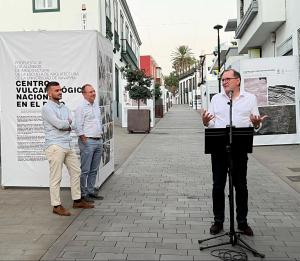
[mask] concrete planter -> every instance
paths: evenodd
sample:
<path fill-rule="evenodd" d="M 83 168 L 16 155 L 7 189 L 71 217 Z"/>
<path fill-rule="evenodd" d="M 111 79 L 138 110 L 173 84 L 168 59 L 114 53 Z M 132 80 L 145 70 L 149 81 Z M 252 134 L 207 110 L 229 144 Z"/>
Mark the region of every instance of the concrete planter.
<path fill-rule="evenodd" d="M 161 99 L 156 99 L 155 102 L 155 117 L 158 118 L 163 118 L 163 100 Z"/>
<path fill-rule="evenodd" d="M 128 109 L 128 115 L 127 113 L 128 121 L 128 126 L 127 128 L 129 133 L 138 132 L 142 132 L 149 133 L 150 131 L 150 110 L 144 109 L 137 110 L 135 109 Z"/>
<path fill-rule="evenodd" d="M 163 105 L 155 105 L 155 117 L 158 118 L 163 118 Z"/>

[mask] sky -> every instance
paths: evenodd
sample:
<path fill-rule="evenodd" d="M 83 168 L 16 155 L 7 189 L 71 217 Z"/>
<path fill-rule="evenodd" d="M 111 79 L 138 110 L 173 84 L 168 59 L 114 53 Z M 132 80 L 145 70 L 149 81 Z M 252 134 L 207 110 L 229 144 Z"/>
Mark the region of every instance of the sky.
<path fill-rule="evenodd" d="M 190 47 L 197 60 L 201 54 L 205 54 L 212 53 L 217 45 L 217 30 L 212 28 L 217 24 L 224 26 L 220 31 L 220 43 L 234 41 L 234 32 L 223 32 L 228 19 L 233 19 L 237 17 L 236 0 L 126 0 L 139 34 L 142 44 L 140 48 L 140 55 L 151 55 L 161 68 L 164 75 L 168 75 L 172 71 L 171 56 L 174 51 L 181 45 L 186 45 Z"/>

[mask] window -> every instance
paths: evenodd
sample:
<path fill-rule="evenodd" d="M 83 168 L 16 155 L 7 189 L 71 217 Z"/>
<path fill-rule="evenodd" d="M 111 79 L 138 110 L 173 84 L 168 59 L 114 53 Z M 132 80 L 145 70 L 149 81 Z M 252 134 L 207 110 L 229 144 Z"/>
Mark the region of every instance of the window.
<path fill-rule="evenodd" d="M 116 117 L 119 118 L 119 71 L 117 67 L 115 67 L 115 95 L 116 99 L 115 97 L 116 103 Z"/>
<path fill-rule="evenodd" d="M 277 47 L 277 52 L 278 56 L 285 56 L 292 55 L 293 53 L 293 40 L 291 35 L 290 37 Z"/>
<path fill-rule="evenodd" d="M 132 45 L 133 39 L 132 34 L 130 32 L 130 45 L 132 49 Z"/>
<path fill-rule="evenodd" d="M 110 0 L 105 0 L 105 9 L 106 17 L 110 18 L 108 19 L 111 20 L 111 9 Z"/>
<path fill-rule="evenodd" d="M 127 24 L 125 26 L 125 37 L 128 42 L 129 39 L 129 28 Z"/>
<path fill-rule="evenodd" d="M 33 11 L 34 13 L 41 12 L 56 12 L 60 11 L 60 0 L 33 0 Z"/>
<path fill-rule="evenodd" d="M 123 38 L 124 40 L 124 18 L 121 12 L 120 13 L 120 36 L 122 49 L 124 49 L 123 42 L 124 42 Z"/>
<path fill-rule="evenodd" d="M 240 18 L 241 20 L 244 16 L 244 0 L 240 0 Z"/>
<path fill-rule="evenodd" d="M 121 39 L 124 39 L 124 18 L 121 12 L 120 17 L 120 30 L 121 34 L 119 35 L 121 35 Z"/>
<path fill-rule="evenodd" d="M 137 57 L 137 55 L 136 44 L 134 40 L 133 39 L 133 44 L 132 49 L 134 52 Z"/>
<path fill-rule="evenodd" d="M 111 9 L 110 0 L 105 0 L 105 6 L 106 22 L 106 38 L 109 38 L 107 39 L 112 40 L 113 38 L 112 24 L 111 17 Z"/>
<path fill-rule="evenodd" d="M 118 2 L 115 0 L 114 0 L 113 5 L 114 3 L 114 29 L 117 33 L 119 32 L 118 27 Z"/>

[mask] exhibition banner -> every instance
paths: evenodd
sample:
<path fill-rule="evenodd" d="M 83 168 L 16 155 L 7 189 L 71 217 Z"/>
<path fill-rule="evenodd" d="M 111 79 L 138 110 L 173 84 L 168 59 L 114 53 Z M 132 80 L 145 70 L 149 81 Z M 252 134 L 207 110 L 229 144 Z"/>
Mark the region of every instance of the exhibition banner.
<path fill-rule="evenodd" d="M 81 92 L 81 86 L 87 83 L 92 84 L 96 90 L 102 114 L 102 120 L 105 139 L 104 143 L 105 151 L 102 160 L 100 174 L 104 176 L 98 179 L 98 187 L 113 171 L 113 134 L 112 111 L 112 47 L 110 42 L 95 31 L 63 31 L 57 32 L 42 31 L 38 32 L 20 32 L 0 33 L 0 58 L 1 104 L 1 139 L 2 173 L 1 186 L 34 186 L 49 187 L 49 167 L 44 152 L 44 130 L 41 115 L 42 106 L 47 102 L 47 95 L 45 91 L 45 86 L 48 81 L 56 81 L 60 83 L 63 93 L 62 100 L 72 112 L 83 98 Z M 63 173 L 62 186 L 69 186 L 69 177 L 64 166 Z M 78 153 L 76 133 L 72 131 L 73 144 Z"/>
<path fill-rule="evenodd" d="M 241 88 L 256 95 L 260 114 L 268 116 L 259 130 L 256 134 L 254 140 L 254 145 L 296 144 L 300 142 L 299 135 L 299 96 L 298 57 L 294 56 L 284 56 L 278 57 L 264 58 L 240 60 L 240 71 L 242 79 Z"/>

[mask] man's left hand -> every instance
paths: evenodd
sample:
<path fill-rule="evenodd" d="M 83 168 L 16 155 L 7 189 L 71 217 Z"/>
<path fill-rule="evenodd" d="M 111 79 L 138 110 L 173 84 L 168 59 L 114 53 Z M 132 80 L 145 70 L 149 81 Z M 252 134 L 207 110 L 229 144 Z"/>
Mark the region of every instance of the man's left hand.
<path fill-rule="evenodd" d="M 262 116 L 256 115 L 251 114 L 250 117 L 250 119 L 254 127 L 255 129 L 256 127 L 256 129 L 260 127 L 260 125 L 264 119 L 265 120 L 268 116 L 266 115 Z"/>

